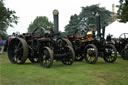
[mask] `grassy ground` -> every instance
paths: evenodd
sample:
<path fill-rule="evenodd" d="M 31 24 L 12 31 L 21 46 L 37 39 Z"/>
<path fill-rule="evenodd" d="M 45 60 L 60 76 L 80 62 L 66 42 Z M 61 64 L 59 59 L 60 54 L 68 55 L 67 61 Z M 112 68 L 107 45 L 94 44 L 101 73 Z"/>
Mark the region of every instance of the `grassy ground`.
<path fill-rule="evenodd" d="M 38 64 L 33 64 L 29 62 L 25 63 L 27 64 L 19 65 L 11 64 L 8 59 L 7 57 L 7 53 L 3 53 L 5 54 L 0 55 L 0 85 L 128 85 L 128 61 L 121 59 L 120 56 L 114 64 L 106 63 L 102 60 L 104 59 L 99 58 L 97 63 L 94 65 L 90 65 L 86 63 L 84 62 L 86 61 L 78 62 L 74 62 L 72 66 L 66 66 L 64 65 L 60 62 L 54 62 L 54 63 L 53 67 L 48 69 L 40 67 L 40 65 Z"/>

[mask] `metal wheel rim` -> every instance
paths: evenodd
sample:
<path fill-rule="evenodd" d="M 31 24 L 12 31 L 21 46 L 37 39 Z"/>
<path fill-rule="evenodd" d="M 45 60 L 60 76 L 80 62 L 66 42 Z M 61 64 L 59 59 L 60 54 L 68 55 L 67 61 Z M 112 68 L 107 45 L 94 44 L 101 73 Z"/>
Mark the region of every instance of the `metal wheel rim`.
<path fill-rule="evenodd" d="M 25 62 L 27 58 L 28 53 L 28 49 L 26 41 L 20 38 L 16 38 L 12 40 L 11 41 L 8 49 L 8 53 L 9 61 L 10 59 L 11 63 L 16 64 L 21 64 L 25 63 Z"/>
<path fill-rule="evenodd" d="M 49 49 L 51 48 L 46 47 L 43 49 L 43 53 L 41 53 L 39 59 L 40 65 L 46 68 L 50 68 L 52 66 L 53 62 L 53 55 L 51 50 Z"/>
<path fill-rule="evenodd" d="M 117 58 L 117 53 L 116 49 L 113 45 L 109 44 L 110 45 L 106 45 L 105 50 L 105 55 L 104 59 L 106 62 L 113 63 Z"/>
<path fill-rule="evenodd" d="M 87 45 L 87 47 L 85 49 L 85 59 L 87 63 L 91 64 L 95 64 L 97 62 L 98 56 L 98 51 L 95 45 L 91 44 Z"/>
<path fill-rule="evenodd" d="M 65 53 L 70 51 L 70 53 L 66 58 L 65 56 L 62 60 L 63 64 L 67 65 L 71 65 L 74 61 L 75 57 L 75 54 L 73 48 L 71 46 L 67 46 L 66 48 L 65 46 L 65 51 L 66 49 Z"/>

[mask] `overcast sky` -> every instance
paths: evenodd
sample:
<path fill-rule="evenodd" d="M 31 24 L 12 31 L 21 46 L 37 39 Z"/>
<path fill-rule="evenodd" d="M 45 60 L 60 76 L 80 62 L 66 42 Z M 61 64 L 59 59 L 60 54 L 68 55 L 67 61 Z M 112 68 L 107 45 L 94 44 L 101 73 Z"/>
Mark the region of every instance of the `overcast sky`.
<path fill-rule="evenodd" d="M 18 21 L 20 22 L 16 25 L 14 25 L 14 28 L 9 27 L 7 31 L 8 34 L 12 34 L 14 32 L 19 31 L 21 33 L 27 32 L 27 29 L 29 25 L 37 16 L 46 16 L 50 19 L 49 20 L 53 22 L 53 17 L 52 12 L 54 9 L 58 9 L 59 11 L 59 29 L 60 31 L 64 31 L 64 26 L 67 25 L 70 19 L 70 16 L 74 14 L 79 14 L 81 10 L 81 7 L 89 6 L 95 4 L 100 4 L 101 7 L 104 7 L 109 10 L 112 11 L 112 4 L 113 4 L 117 5 L 119 1 L 120 0 L 5 0 L 5 6 L 11 9 L 11 10 L 15 10 L 16 12 L 16 16 L 20 17 Z M 117 8 L 114 9 L 117 10 Z"/>

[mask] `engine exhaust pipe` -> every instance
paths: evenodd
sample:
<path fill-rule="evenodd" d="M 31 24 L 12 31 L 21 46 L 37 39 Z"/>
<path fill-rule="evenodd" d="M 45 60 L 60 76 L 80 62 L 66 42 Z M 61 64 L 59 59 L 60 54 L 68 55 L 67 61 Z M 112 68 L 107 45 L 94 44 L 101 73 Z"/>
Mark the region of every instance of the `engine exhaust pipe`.
<path fill-rule="evenodd" d="M 99 38 L 101 38 L 101 31 L 100 18 L 100 14 L 98 13 L 96 13 L 96 24 L 97 36 Z"/>
<path fill-rule="evenodd" d="M 54 33 L 58 33 L 59 31 L 59 11 L 55 9 L 54 11 L 53 9 L 53 13 L 54 23 Z"/>

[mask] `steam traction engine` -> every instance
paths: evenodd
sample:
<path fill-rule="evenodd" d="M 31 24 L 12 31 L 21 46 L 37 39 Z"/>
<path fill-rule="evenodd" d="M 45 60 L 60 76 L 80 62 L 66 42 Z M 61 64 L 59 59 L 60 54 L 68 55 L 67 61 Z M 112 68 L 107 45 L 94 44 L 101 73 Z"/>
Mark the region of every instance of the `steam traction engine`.
<path fill-rule="evenodd" d="M 8 57 L 11 63 L 16 64 L 24 64 L 27 59 L 28 59 L 33 63 L 40 62 L 41 63 L 43 62 L 45 68 L 46 67 L 50 67 L 52 65 L 53 61 L 52 58 L 53 60 L 52 50 L 50 48 L 50 40 L 49 38 L 45 38 L 42 34 L 42 33 L 38 35 L 34 32 L 39 29 L 37 28 L 31 33 L 23 33 L 22 35 L 18 35 L 18 37 L 12 39 L 10 42 L 8 49 Z M 39 61 L 39 57 L 41 57 L 42 56 L 47 57 L 46 61 L 48 62 L 43 61 L 40 61 Z"/>
<path fill-rule="evenodd" d="M 106 63 L 107 62 L 111 63 L 115 62 L 115 61 L 117 57 L 117 52 L 115 46 L 111 44 L 107 44 L 105 38 L 104 40 L 105 28 L 102 28 L 101 30 L 100 21 L 100 16 L 97 12 L 96 17 L 96 22 L 97 28 L 95 29 L 97 29 L 96 33 L 97 31 L 97 36 L 93 35 L 96 36 L 87 42 L 88 43 L 85 48 L 85 59 L 87 62 L 88 63 L 92 64 L 96 63 L 96 62 L 98 58 L 98 57 L 102 57 Z"/>
<path fill-rule="evenodd" d="M 102 57 L 103 58 L 105 62 L 109 62 L 112 63 L 116 60 L 117 56 L 117 52 L 115 46 L 111 44 L 107 44 L 105 38 L 104 40 L 105 28 L 102 28 L 101 30 L 100 21 L 100 15 L 98 14 L 96 14 L 96 32 L 93 29 L 93 31 L 91 30 L 86 33 L 85 31 L 85 36 L 81 37 L 78 38 L 73 40 L 73 37 L 72 39 L 70 38 L 69 37 L 70 41 L 72 41 L 74 48 L 74 49 L 76 52 L 76 60 L 80 60 L 79 61 L 83 60 L 84 57 L 86 61 L 86 62 L 90 64 L 95 64 L 97 61 L 98 57 Z M 97 32 L 97 34 L 95 33 Z"/>
<path fill-rule="evenodd" d="M 33 63 L 39 62 L 41 66 L 47 68 L 51 67 L 55 59 L 56 60 L 61 60 L 63 63 L 67 65 L 71 65 L 73 63 L 75 55 L 74 51 L 70 45 L 72 44 L 69 41 L 69 40 L 62 38 L 58 38 L 58 11 L 56 10 L 53 12 L 54 16 L 55 32 L 56 33 L 52 34 L 48 31 L 41 27 L 40 29 L 42 29 L 42 33 L 38 34 L 35 32 L 40 28 L 36 28 L 32 33 L 23 33 L 22 35 L 18 35 L 18 37 L 12 39 L 10 42 L 8 49 L 8 57 L 11 63 L 16 64 L 24 64 L 27 59 L 28 59 Z"/>
<path fill-rule="evenodd" d="M 67 65 L 71 65 L 73 62 L 75 57 L 75 53 L 72 47 L 72 45 L 70 41 L 66 38 L 62 38 L 64 37 L 60 36 L 61 34 L 59 31 L 59 26 L 58 22 L 59 24 L 58 17 L 59 17 L 58 14 L 59 14 L 58 10 L 54 10 L 53 12 L 54 22 L 54 33 L 49 33 L 51 34 L 46 36 L 51 39 L 51 44 L 53 51 L 54 60 L 58 61 L 62 61 L 63 64 Z"/>
<path fill-rule="evenodd" d="M 112 44 L 115 45 L 116 48 L 118 52 L 124 60 L 128 60 L 128 33 L 123 33 L 118 37 L 120 38 L 112 38 L 112 35 L 108 35 L 106 41 L 107 39 L 107 42 Z"/>
<path fill-rule="evenodd" d="M 51 41 L 51 48 L 53 51 L 53 60 L 60 61 L 64 64 L 67 65 L 71 65 L 73 62 L 75 57 L 75 53 L 72 47 L 72 45 L 70 41 L 66 38 L 64 38 L 60 36 L 61 34 L 59 31 L 59 26 L 58 21 L 59 23 L 58 18 L 59 17 L 58 14 L 59 14 L 58 10 L 54 10 L 53 12 L 54 22 L 54 33 L 50 32 L 49 33 L 51 34 L 46 33 L 48 34 L 45 34 L 45 37 L 49 38 Z M 40 57 L 41 62 L 43 59 L 43 57 Z M 50 31 L 52 29 L 51 27 Z M 44 63 L 40 64 L 43 65 L 43 64 Z"/>
<path fill-rule="evenodd" d="M 121 34 L 119 38 L 119 42 L 115 42 L 117 43 L 115 45 L 118 51 L 121 55 L 124 60 L 128 60 L 128 33 L 125 33 Z"/>

